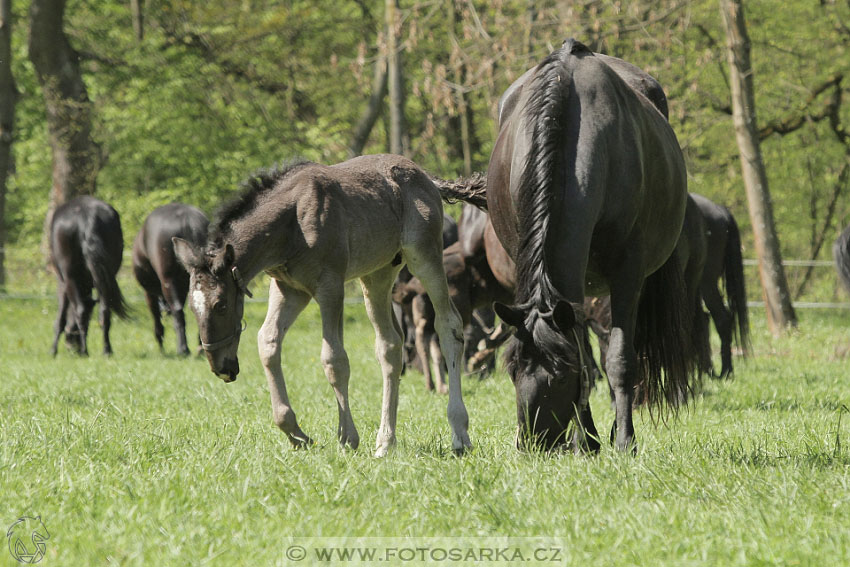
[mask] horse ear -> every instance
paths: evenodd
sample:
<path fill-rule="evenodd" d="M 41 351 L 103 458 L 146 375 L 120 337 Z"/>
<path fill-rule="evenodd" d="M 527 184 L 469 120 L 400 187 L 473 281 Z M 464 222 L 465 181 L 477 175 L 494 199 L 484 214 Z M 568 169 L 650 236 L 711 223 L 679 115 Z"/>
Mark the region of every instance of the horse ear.
<path fill-rule="evenodd" d="M 509 306 L 499 302 L 495 302 L 493 305 L 494 310 L 501 320 L 511 326 L 519 328 L 523 326 L 525 321 L 525 313 L 520 309 Z"/>
<path fill-rule="evenodd" d="M 179 237 L 172 237 L 172 241 L 177 259 L 184 268 L 189 271 L 203 264 L 202 251 L 191 243 Z"/>
<path fill-rule="evenodd" d="M 567 301 L 559 300 L 553 311 L 553 320 L 557 327 L 563 332 L 565 332 L 573 328 L 576 323 L 576 317 L 575 312 L 571 304 Z"/>

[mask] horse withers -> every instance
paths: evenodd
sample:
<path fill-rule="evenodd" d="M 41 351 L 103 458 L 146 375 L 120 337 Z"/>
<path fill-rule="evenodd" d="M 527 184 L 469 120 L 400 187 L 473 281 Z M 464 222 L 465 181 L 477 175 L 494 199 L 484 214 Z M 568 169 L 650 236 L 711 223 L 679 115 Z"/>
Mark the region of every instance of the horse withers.
<path fill-rule="evenodd" d="M 450 300 L 442 264 L 442 201 L 449 196 L 416 165 L 401 156 L 377 155 L 356 158 L 333 166 L 304 162 L 253 174 L 241 196 L 219 211 L 205 249 L 175 237 L 175 252 L 190 274 L 191 305 L 197 317 L 202 341 L 211 369 L 227 383 L 235 380 L 240 368 L 237 355 L 246 287 L 252 278 L 264 271 L 271 277 L 268 313 L 258 335 L 259 354 L 268 380 L 274 420 L 295 448 L 312 443 L 299 426 L 289 401 L 281 365 L 281 341 L 297 317 L 313 297 L 318 303 L 322 321 L 321 363 L 335 392 L 339 417 L 338 438 L 341 445 L 356 448 L 360 438 L 353 421 L 348 394 L 350 368 L 343 342 L 344 283 L 359 277 L 367 311 L 376 333 L 375 351 L 381 365 L 384 383 L 381 421 L 376 442 L 376 456 L 384 456 L 395 443 L 402 342 L 399 326 L 391 306 L 391 288 L 404 263 L 426 288 L 437 313 L 436 327 L 449 369 L 448 419 L 452 432 L 452 447 L 458 454 L 471 446 L 468 434 L 468 415 L 461 395 L 460 370 L 462 343 L 462 320 Z"/>
<path fill-rule="evenodd" d="M 179 237 L 199 247 L 206 243 L 209 220 L 204 213 L 195 207 L 175 202 L 157 208 L 148 215 L 134 241 L 132 257 L 134 275 L 144 291 L 146 301 L 154 323 L 154 334 L 160 350 L 163 350 L 164 329 L 161 320 L 161 310 L 172 315 L 177 344 L 177 353 L 182 356 L 189 354 L 185 330 L 184 307 L 189 287 L 189 274 L 179 262 L 174 252 L 173 237 Z"/>
<path fill-rule="evenodd" d="M 649 403 L 676 406 L 688 392 L 698 356 L 689 338 L 688 307 L 682 271 L 673 252 L 683 225 L 687 193 L 685 164 L 676 137 L 658 105 L 653 103 L 646 88 L 659 83 L 632 65 L 612 65 L 577 41 L 568 40 L 526 76 L 522 85 L 512 87 L 500 103 L 500 130 L 488 167 L 487 205 L 496 234 L 517 265 L 515 306 L 497 305 L 497 314 L 517 329 L 506 356 L 516 391 L 519 443 L 534 443 L 550 448 L 566 442 L 568 426 L 575 420 L 574 446 L 587 450 L 598 449 L 598 438 L 588 402 L 590 365 L 581 307 L 586 296 L 611 294 L 613 325 L 606 364 L 617 410 L 610 437 L 620 450 L 636 449 L 632 413 L 636 384 L 642 384 Z"/>
<path fill-rule="evenodd" d="M 54 338 L 51 351 L 53 355 L 57 354 L 59 339 L 64 331 L 67 345 L 79 354 L 88 355 L 87 340 L 90 317 L 95 304 L 99 303 L 99 322 L 103 330 L 104 354 L 111 355 L 113 351 L 109 337 L 112 311 L 121 319 L 128 318 L 128 308 L 115 277 L 121 265 L 123 250 L 123 236 L 119 216 L 113 207 L 91 196 L 79 196 L 56 208 L 51 222 L 50 239 L 51 262 L 57 276 L 58 314 L 54 327 Z M 97 289 L 98 299 L 94 300 L 91 293 Z"/>

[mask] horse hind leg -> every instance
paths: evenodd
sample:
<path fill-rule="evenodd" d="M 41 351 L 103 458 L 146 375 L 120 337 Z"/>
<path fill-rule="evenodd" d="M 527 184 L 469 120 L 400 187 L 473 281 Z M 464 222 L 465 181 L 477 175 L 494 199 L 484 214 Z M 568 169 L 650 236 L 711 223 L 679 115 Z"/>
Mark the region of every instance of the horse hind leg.
<path fill-rule="evenodd" d="M 59 308 L 58 311 L 57 318 L 54 324 L 54 337 L 51 350 L 51 354 L 55 357 L 58 351 L 58 343 L 66 325 L 66 321 L 68 308 L 68 301 L 64 285 L 60 280 L 57 291 Z"/>
<path fill-rule="evenodd" d="M 463 326 L 461 318 L 449 295 L 446 277 L 442 262 L 442 253 L 439 240 L 435 240 L 432 244 L 406 251 L 405 255 L 411 272 L 419 278 L 430 298 L 435 312 L 435 326 L 449 374 L 449 397 L 447 415 L 452 432 L 452 447 L 456 454 L 461 454 L 472 446 L 468 433 L 468 415 L 462 396 L 460 374 L 463 350 Z"/>
<path fill-rule="evenodd" d="M 720 338 L 721 346 L 721 370 L 719 378 L 724 378 L 730 375 L 733 369 L 732 364 L 731 347 L 733 331 L 733 318 L 731 313 L 724 304 L 723 299 L 716 285 L 709 285 L 703 286 L 703 301 L 708 309 L 717 331 Z"/>
<path fill-rule="evenodd" d="M 265 320 L 258 333 L 258 345 L 259 355 L 268 381 L 274 422 L 287 436 L 292 445 L 297 448 L 308 446 L 314 442 L 299 428 L 295 414 L 291 407 L 287 392 L 281 365 L 281 345 L 286 333 L 297 317 L 310 301 L 310 296 L 300 291 L 287 288 L 283 290 L 278 282 L 273 280 L 270 284 L 268 311 Z"/>
<path fill-rule="evenodd" d="M 187 290 L 178 290 L 176 282 L 169 280 L 164 280 L 162 287 L 163 296 L 166 303 L 172 316 L 174 329 L 177 343 L 177 353 L 181 356 L 189 356 L 189 351 L 187 344 L 185 328 L 184 302 L 187 294 Z M 183 299 L 180 299 L 181 295 Z"/>
<path fill-rule="evenodd" d="M 350 363 L 343 344 L 344 277 L 329 274 L 324 281 L 320 280 L 316 296 L 321 315 L 323 340 L 321 354 L 321 360 L 327 378 L 334 391 L 339 415 L 338 428 L 338 437 L 341 447 L 349 446 L 355 450 L 359 445 L 359 435 L 354 424 L 349 403 L 348 391 L 350 375 Z"/>
<path fill-rule="evenodd" d="M 400 326 L 392 311 L 391 302 L 391 291 L 399 267 L 387 266 L 380 270 L 362 278 L 361 282 L 367 313 L 376 332 L 375 354 L 381 366 L 383 381 L 383 389 L 381 421 L 376 441 L 375 457 L 384 457 L 396 443 L 396 427 L 400 377 L 403 364 L 402 360 L 403 340 Z M 422 360 L 424 368 L 427 364 L 427 360 Z"/>
<path fill-rule="evenodd" d="M 99 298 L 99 322 L 103 331 L 103 340 L 104 342 L 103 351 L 105 355 L 112 355 L 113 351 L 109 336 L 111 325 L 111 311 L 105 298 Z"/>
<path fill-rule="evenodd" d="M 161 313 L 158 296 L 145 289 L 145 299 L 152 317 L 154 325 L 154 334 L 161 353 L 163 350 L 163 345 L 164 329 L 161 320 Z"/>

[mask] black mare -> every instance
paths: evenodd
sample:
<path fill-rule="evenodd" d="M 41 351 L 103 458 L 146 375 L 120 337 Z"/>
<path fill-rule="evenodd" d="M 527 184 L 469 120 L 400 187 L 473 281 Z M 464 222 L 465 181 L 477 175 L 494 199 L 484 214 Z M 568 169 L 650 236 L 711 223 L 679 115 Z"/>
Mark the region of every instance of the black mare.
<path fill-rule="evenodd" d="M 687 196 L 686 170 L 678 142 L 663 113 L 646 95 L 660 90 L 656 81 L 632 65 L 593 53 L 580 43 L 570 39 L 508 90 L 500 102 L 500 130 L 490 161 L 487 178 L 488 208 L 496 234 L 516 264 L 516 305 L 496 305 L 498 315 L 517 329 L 506 356 L 517 394 L 518 440 L 553 447 L 566 441 L 567 427 L 576 418 L 575 446 L 587 449 L 599 448 L 588 400 L 590 356 L 586 351 L 582 307 L 586 295 L 612 295 L 612 330 L 606 363 L 616 411 L 611 437 L 621 451 L 635 449 L 632 409 L 636 384 L 642 384 L 642 393 L 651 404 L 678 404 L 687 394 L 699 358 L 690 337 L 689 310 L 682 273 L 674 251 L 684 219 Z"/>
<path fill-rule="evenodd" d="M 60 336 L 64 331 L 67 345 L 79 354 L 88 355 L 87 337 L 91 313 L 95 304 L 99 302 L 99 322 L 103 329 L 105 354 L 113 354 L 109 335 L 112 312 L 124 320 L 128 315 L 127 306 L 115 277 L 122 261 L 123 247 L 123 235 L 118 213 L 109 205 L 91 196 L 81 196 L 64 203 L 55 210 L 51 223 L 50 241 L 51 263 L 56 273 L 59 310 L 54 327 L 54 337 L 51 353 L 56 356 Z M 92 292 L 96 288 L 98 295 L 97 301 L 92 298 Z"/>
<path fill-rule="evenodd" d="M 184 356 L 189 354 L 186 337 L 184 309 L 189 287 L 189 274 L 176 258 L 172 237 L 179 237 L 199 247 L 205 246 L 209 221 L 203 212 L 193 206 L 175 202 L 159 207 L 149 214 L 134 241 L 132 257 L 134 275 L 144 291 L 146 301 L 154 322 L 154 336 L 162 352 L 164 331 L 161 319 L 161 310 L 172 316 L 177 343 L 177 353 Z"/>

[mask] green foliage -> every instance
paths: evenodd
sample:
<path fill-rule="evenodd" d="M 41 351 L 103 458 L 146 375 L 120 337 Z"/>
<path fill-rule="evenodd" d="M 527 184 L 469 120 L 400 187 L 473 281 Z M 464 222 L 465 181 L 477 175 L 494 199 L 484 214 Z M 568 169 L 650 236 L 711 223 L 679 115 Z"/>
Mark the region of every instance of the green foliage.
<path fill-rule="evenodd" d="M 618 454 L 605 443 L 599 456 L 522 454 L 514 449 L 515 414 L 513 386 L 502 370 L 486 382 L 466 377 L 464 387 L 475 451 L 460 460 L 451 456 L 445 397 L 426 393 L 419 374 L 406 374 L 401 383 L 398 450 L 382 461 L 370 456 L 378 425 L 381 392 L 380 369 L 373 355 L 373 333 L 361 305 L 346 306 L 346 345 L 352 368 L 351 401 L 363 444 L 355 453 L 337 448 L 335 401 L 321 369 L 319 309 L 311 304 L 288 333 L 283 349 L 283 366 L 289 392 L 302 427 L 319 443 L 312 451 L 294 451 L 273 424 L 253 331 L 261 324 L 266 305 L 252 301 L 245 310 L 249 331 L 242 335 L 240 379 L 227 386 L 214 376 L 203 358 L 177 359 L 168 323 L 165 355 L 158 354 L 141 297 L 132 299 L 138 319 L 113 325 L 115 355 L 107 360 L 100 353 L 100 333 L 94 324 L 89 359 L 77 358 L 61 348 L 56 360 L 47 355 L 55 306 L 52 300 L 4 300 L 0 305 L 0 342 L 4 347 L 4 377 L 0 385 L 0 484 L 3 488 L 2 516 L 10 523 L 22 514 L 41 515 L 50 532 L 46 562 L 64 565 L 283 565 L 286 538 L 385 537 L 458 536 L 476 544 L 482 536 L 550 537 L 564 548 L 568 565 L 832 565 L 850 558 L 847 468 L 850 463 L 850 390 L 846 378 L 846 360 L 836 355 L 850 343 L 846 313 L 800 313 L 806 332 L 772 340 L 757 316 L 752 359 L 737 359 L 735 380 L 707 383 L 703 394 L 676 419 L 655 428 L 645 413 L 635 420 L 640 450 L 636 458 Z M 590 397 L 599 431 L 605 437 L 612 415 L 605 387 Z M 7 552 L 0 550 L 0 565 L 15 565 Z M 189 337 L 195 334 L 194 318 L 189 316 Z"/>
<path fill-rule="evenodd" d="M 77 0 L 67 3 L 65 26 L 73 46 L 80 52 L 85 81 L 95 105 L 95 134 L 106 159 L 98 179 L 98 193 L 122 212 L 128 244 L 147 212 L 170 199 L 194 203 L 209 212 L 252 170 L 298 155 L 330 164 L 346 158 L 348 140 L 370 94 L 373 66 L 384 44 L 383 2 L 291 0 L 282 3 L 265 0 L 154 0 L 144 3 L 144 40 L 135 39 L 128 2 Z M 495 136 L 494 113 L 501 91 L 567 36 L 577 37 L 596 50 L 627 59 L 657 76 L 669 94 L 672 123 L 687 157 L 691 189 L 728 206 L 742 225 L 746 257 L 754 255 L 729 105 L 725 41 L 716 0 L 614 2 L 441 1 L 424 3 L 401 1 L 403 52 L 411 158 L 438 175 L 452 178 L 463 171 L 459 145 L 459 92 L 465 92 L 472 117 L 472 168 L 485 170 Z M 755 0 L 745 3 L 752 48 L 759 125 L 822 115 L 837 90 L 813 91 L 830 78 L 850 74 L 850 59 L 846 55 L 850 7 L 841 2 L 770 2 Z M 848 165 L 848 141 L 839 141 L 835 128 L 850 129 L 847 79 L 842 79 L 836 120 L 803 121 L 799 130 L 763 139 L 763 149 L 784 257 L 829 259 L 829 246 L 840 229 L 850 221 L 846 176 L 839 184 L 839 173 Z M 27 2 L 15 2 L 14 70 L 20 91 L 15 151 L 17 172 L 11 181 L 8 210 L 11 241 L 32 247 L 39 239 L 51 169 L 40 91 L 26 56 Z M 382 114 L 364 151 L 372 153 L 386 151 L 387 118 Z M 830 217 L 828 212 L 836 190 L 840 196 Z"/>

